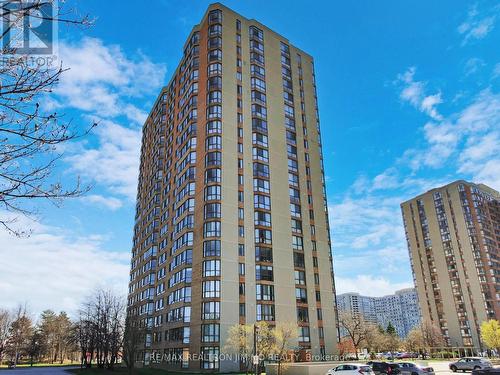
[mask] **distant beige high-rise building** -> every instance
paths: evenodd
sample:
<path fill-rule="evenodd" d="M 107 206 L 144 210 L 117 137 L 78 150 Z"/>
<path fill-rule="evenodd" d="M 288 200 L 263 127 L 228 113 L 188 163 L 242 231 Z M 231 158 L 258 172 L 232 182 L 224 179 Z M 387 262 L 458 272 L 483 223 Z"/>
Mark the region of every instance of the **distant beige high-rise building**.
<path fill-rule="evenodd" d="M 266 321 L 272 325 L 282 322 L 295 322 L 298 327 L 298 338 L 294 344 L 300 354 L 310 353 L 317 356 L 335 353 L 337 338 L 333 275 L 313 58 L 294 46 L 285 38 L 256 21 L 247 19 L 220 4 L 211 4 L 199 24 L 194 27 L 185 44 L 183 56 L 169 83 L 161 92 L 144 126 L 129 289 L 129 315 L 138 317 L 146 335 L 139 354 L 139 360 L 151 361 L 153 354 L 167 355 L 163 364 L 180 368 L 232 371 L 240 371 L 239 362 L 220 355 L 239 348 L 227 348 L 226 341 L 230 326 Z"/>
<path fill-rule="evenodd" d="M 488 319 L 500 319 L 500 193 L 482 184 L 475 184 L 464 181 L 457 181 L 445 186 L 431 190 L 402 204 L 402 211 L 414 279 L 418 292 L 423 319 L 434 324 L 441 329 L 448 345 L 484 349 L 480 341 L 480 323 Z"/>

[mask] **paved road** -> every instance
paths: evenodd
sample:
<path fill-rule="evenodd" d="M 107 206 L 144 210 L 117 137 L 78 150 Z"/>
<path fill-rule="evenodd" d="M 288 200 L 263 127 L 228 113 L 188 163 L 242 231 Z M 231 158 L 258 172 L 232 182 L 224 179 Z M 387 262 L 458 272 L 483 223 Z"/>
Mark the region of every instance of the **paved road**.
<path fill-rule="evenodd" d="M 68 367 L 43 367 L 23 368 L 19 368 L 11 370 L 1 370 L 0 375 L 68 375 L 70 374 L 64 371 L 74 367 Z M 73 368 L 78 368 L 77 366 Z"/>

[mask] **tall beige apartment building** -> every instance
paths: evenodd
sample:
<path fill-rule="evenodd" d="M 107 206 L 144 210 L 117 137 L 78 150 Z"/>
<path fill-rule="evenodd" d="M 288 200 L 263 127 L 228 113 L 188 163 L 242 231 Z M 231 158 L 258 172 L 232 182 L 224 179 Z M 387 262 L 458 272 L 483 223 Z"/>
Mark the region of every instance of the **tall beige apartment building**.
<path fill-rule="evenodd" d="M 479 350 L 485 350 L 480 341 L 480 323 L 489 319 L 500 319 L 500 193 L 482 184 L 475 184 L 464 181 L 458 181 L 432 190 L 401 204 L 402 212 L 415 284 L 418 291 L 423 320 L 430 322 L 440 328 L 449 346 L 470 347 Z"/>
<path fill-rule="evenodd" d="M 335 353 L 337 337 L 333 274 L 313 59 L 310 55 L 295 47 L 285 38 L 256 21 L 247 19 L 220 4 L 211 4 L 199 24 L 194 27 L 185 44 L 183 56 L 168 85 L 163 88 L 144 126 L 129 288 L 128 314 L 138 319 L 145 334 L 138 359 L 148 362 L 161 356 L 163 365 L 177 368 L 240 371 L 240 363 L 225 354 L 239 348 L 227 348 L 226 342 L 230 326 L 266 321 L 272 325 L 282 322 L 297 323 L 298 338 L 294 344 L 300 354 L 309 353 L 318 358 L 322 355 Z"/>

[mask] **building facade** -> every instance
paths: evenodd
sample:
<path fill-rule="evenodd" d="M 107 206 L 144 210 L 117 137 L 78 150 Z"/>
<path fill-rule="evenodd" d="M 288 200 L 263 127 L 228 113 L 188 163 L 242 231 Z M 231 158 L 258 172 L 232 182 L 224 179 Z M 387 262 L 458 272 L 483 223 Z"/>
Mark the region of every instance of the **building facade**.
<path fill-rule="evenodd" d="M 406 337 L 411 330 L 420 325 L 420 312 L 417 293 L 414 288 L 400 290 L 395 292 L 395 294 L 381 297 L 375 297 L 363 296 L 357 293 L 348 293 L 337 295 L 337 306 L 339 311 L 349 312 L 354 316 L 362 316 L 365 321 L 379 325 L 386 329 L 389 323 L 394 326 L 398 335 L 402 338 Z M 340 327 L 340 332 L 341 336 L 345 336 L 346 334 Z"/>
<path fill-rule="evenodd" d="M 480 341 L 480 323 L 488 319 L 500 319 L 500 196 L 498 192 L 482 184 L 475 184 L 464 181 L 458 181 L 429 191 L 401 204 L 405 229 L 414 279 L 418 293 L 423 319 L 440 328 L 448 346 L 468 347 L 485 350 Z"/>
<path fill-rule="evenodd" d="M 226 342 L 229 328 L 238 324 L 296 322 L 299 334 L 295 344 L 298 350 L 319 356 L 336 353 L 337 333 L 333 275 L 313 58 L 290 44 L 288 40 L 254 20 L 250 20 L 217 3 L 210 5 L 200 24 L 194 27 L 186 42 L 183 56 L 168 85 L 162 89 L 144 126 L 129 289 L 128 312 L 145 332 L 144 345 L 138 359 L 148 362 L 161 355 L 165 366 L 197 370 L 240 371 L 238 360 L 229 359 Z"/>

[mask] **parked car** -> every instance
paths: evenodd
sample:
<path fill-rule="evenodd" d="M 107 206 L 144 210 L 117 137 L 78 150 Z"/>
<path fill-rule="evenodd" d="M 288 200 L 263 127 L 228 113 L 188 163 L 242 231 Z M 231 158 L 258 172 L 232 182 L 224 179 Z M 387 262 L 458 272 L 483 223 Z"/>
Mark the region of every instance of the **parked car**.
<path fill-rule="evenodd" d="M 490 367 L 492 368 L 481 369 L 477 369 L 472 371 L 472 375 L 500 375 L 500 368 L 496 368 Z"/>
<path fill-rule="evenodd" d="M 454 372 L 460 370 L 464 372 L 467 370 L 481 370 L 485 369 L 492 368 L 492 364 L 487 358 L 473 357 L 464 357 L 457 361 L 449 364 L 449 368 Z"/>
<path fill-rule="evenodd" d="M 397 364 L 393 363 L 381 362 L 373 361 L 369 361 L 367 364 L 371 367 L 376 375 L 384 374 L 387 375 L 396 375 L 401 373 L 401 371 L 398 366 Z"/>
<path fill-rule="evenodd" d="M 397 363 L 402 375 L 434 375 L 434 370 L 432 367 L 419 365 L 414 363 L 408 362 L 400 362 L 402 363 Z"/>
<path fill-rule="evenodd" d="M 369 365 L 354 363 L 346 363 L 348 364 L 343 364 L 329 370 L 328 369 L 327 375 L 361 375 L 359 374 L 366 375 L 375 375 L 372 369 Z"/>

